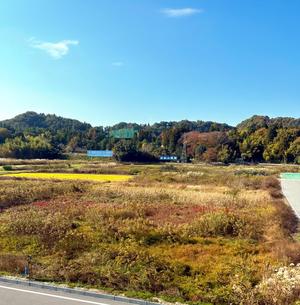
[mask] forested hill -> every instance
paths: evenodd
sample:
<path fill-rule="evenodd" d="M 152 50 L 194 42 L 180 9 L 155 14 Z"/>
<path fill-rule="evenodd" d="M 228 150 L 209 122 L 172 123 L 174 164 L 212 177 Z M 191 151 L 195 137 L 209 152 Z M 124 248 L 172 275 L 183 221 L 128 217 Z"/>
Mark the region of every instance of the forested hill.
<path fill-rule="evenodd" d="M 220 123 L 201 121 L 191 121 L 185 120 L 177 122 L 163 122 L 152 124 L 120 123 L 110 127 L 94 127 L 87 123 L 83 123 L 77 120 L 63 118 L 55 115 L 38 114 L 34 112 L 27 112 L 8 120 L 0 121 L 0 157 L 33 158 L 58 158 L 69 152 L 83 152 L 89 149 L 113 149 L 117 158 L 126 161 L 139 161 L 156 160 L 161 154 L 182 156 L 183 147 L 188 159 L 211 162 L 233 162 L 242 160 L 252 162 L 289 162 L 300 163 L 300 119 L 280 117 L 271 119 L 267 116 L 254 116 L 243 121 L 235 127 Z M 111 130 L 121 130 L 125 128 L 134 130 L 134 138 L 125 140 L 111 136 Z"/>
<path fill-rule="evenodd" d="M 48 115 L 42 114 L 38 114 L 34 112 L 28 112 L 18 115 L 13 118 L 8 120 L 0 121 L 0 126 L 8 129 L 14 132 L 33 132 L 37 133 L 47 131 L 47 130 L 53 132 L 60 130 L 67 132 L 85 132 L 93 126 L 89 125 L 91 124 L 83 123 L 77 120 L 69 119 L 49 114 Z"/>
<path fill-rule="evenodd" d="M 260 128 L 291 128 L 296 127 L 294 128 L 300 127 L 300 118 L 297 119 L 289 117 L 284 117 L 270 118 L 267 116 L 258 116 L 256 115 L 252 117 L 243 121 L 235 127 L 240 130 L 252 130 L 254 131 Z"/>

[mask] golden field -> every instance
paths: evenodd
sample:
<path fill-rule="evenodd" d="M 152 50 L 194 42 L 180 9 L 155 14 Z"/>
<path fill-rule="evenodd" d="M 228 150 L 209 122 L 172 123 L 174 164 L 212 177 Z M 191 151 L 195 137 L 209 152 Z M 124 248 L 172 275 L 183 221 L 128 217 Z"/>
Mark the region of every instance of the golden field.
<path fill-rule="evenodd" d="M 36 179 L 43 179 L 70 180 L 76 180 L 97 181 L 126 181 L 128 180 L 132 177 L 128 175 L 115 175 L 93 174 L 86 174 L 64 173 L 27 173 L 23 172 L 25 173 L 11 173 L 5 174 L 2 176 L 11 177 L 21 178 Z"/>

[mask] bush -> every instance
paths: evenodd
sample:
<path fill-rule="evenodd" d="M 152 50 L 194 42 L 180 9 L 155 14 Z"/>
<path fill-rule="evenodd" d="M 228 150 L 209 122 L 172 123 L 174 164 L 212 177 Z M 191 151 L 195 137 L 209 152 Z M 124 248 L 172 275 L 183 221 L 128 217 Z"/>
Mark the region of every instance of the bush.
<path fill-rule="evenodd" d="M 217 212 L 213 213 L 210 213 L 202 216 L 197 220 L 187 227 L 187 231 L 190 237 L 214 237 L 225 236 L 245 238 L 256 239 L 260 239 L 263 234 L 263 227 L 261 223 L 254 219 L 256 216 L 246 215 L 238 215 L 231 212 Z"/>
<path fill-rule="evenodd" d="M 157 162 L 158 160 L 155 156 L 147 152 L 142 151 L 138 150 L 134 144 L 129 142 L 124 141 L 116 144 L 114 148 L 114 153 L 115 157 L 118 161 L 129 162 L 145 162 L 143 163 L 150 162 Z"/>
<path fill-rule="evenodd" d="M 269 305 L 284 305 L 291 304 L 296 301 L 300 298 L 300 265 L 295 266 L 292 264 L 288 267 L 282 267 L 280 268 L 268 277 L 265 278 L 256 288 L 257 300 L 260 300 L 261 304 Z"/>
<path fill-rule="evenodd" d="M 14 168 L 10 165 L 4 165 L 3 168 L 5 171 L 12 171 L 13 169 Z"/>
<path fill-rule="evenodd" d="M 274 189 L 280 190 L 281 188 L 279 180 L 276 177 L 272 176 L 271 177 L 267 177 L 263 180 L 262 187 L 267 190 Z"/>
<path fill-rule="evenodd" d="M 0 255 L 0 270 L 1 272 L 16 273 L 23 273 L 24 271 L 24 269 L 27 263 L 26 259 L 24 256 L 20 256 L 16 255 L 7 254 L 5 255 Z"/>
<path fill-rule="evenodd" d="M 218 213 L 208 214 L 200 217 L 197 221 L 196 220 L 189 229 L 190 233 L 194 236 L 208 237 L 223 236 L 237 236 L 239 233 L 239 228 L 242 224 L 236 216 L 232 214 L 223 213 L 222 211 Z"/>
<path fill-rule="evenodd" d="M 274 205 L 276 210 L 276 214 L 282 229 L 289 235 L 294 233 L 298 230 L 299 220 L 297 216 L 290 206 L 287 204 L 282 200 L 277 200 L 273 202 Z"/>

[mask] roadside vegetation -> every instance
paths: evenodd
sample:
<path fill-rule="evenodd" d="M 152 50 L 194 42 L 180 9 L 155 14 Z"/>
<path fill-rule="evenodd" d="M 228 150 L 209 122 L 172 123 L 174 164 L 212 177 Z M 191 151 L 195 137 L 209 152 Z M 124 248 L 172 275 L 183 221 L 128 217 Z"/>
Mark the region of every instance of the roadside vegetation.
<path fill-rule="evenodd" d="M 202 304 L 288 305 L 298 301 L 300 293 L 299 267 L 300 259 L 300 245 L 293 236 L 297 231 L 298 221 L 290 207 L 284 202 L 277 177 L 281 171 L 299 172 L 299 166 L 213 166 L 201 164 L 130 165 L 96 162 L 92 164 L 84 161 L 62 161 L 42 164 L 41 160 L 15 164 L 11 159 L 10 168 L 0 172 L 0 262 L 0 271 L 5 274 L 22 274 L 27 263 L 27 255 L 32 256 L 31 275 L 34 279 L 69 283 L 73 285 L 80 285 L 147 299 L 158 298 L 168 301 Z M 62 173 L 76 170 L 86 173 L 109 171 L 119 174 L 129 174 L 133 177 L 128 181 L 109 183 L 78 181 L 36 180 L 3 176 L 12 171 L 33 173 L 52 171 L 58 164 Z"/>

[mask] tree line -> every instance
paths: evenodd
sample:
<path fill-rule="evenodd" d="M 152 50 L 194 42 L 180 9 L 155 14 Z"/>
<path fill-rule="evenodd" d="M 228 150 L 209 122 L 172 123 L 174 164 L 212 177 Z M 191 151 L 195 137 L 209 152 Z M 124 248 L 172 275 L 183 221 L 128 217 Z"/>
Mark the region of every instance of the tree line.
<path fill-rule="evenodd" d="M 300 163 L 300 119 L 288 118 L 270 118 L 266 116 L 254 116 L 242 122 L 235 127 L 215 122 L 195 121 L 163 122 L 152 124 L 121 123 L 108 127 L 94 127 L 89 124 L 52 115 L 38 114 L 34 112 L 28 112 L 11 119 L 0 122 L 0 157 L 25 158 L 64 158 L 68 153 L 81 152 L 88 150 L 114 150 L 116 159 L 123 161 L 157 161 L 160 155 L 175 155 L 180 158 L 184 154 L 188 160 L 211 162 L 273 162 Z M 111 131 L 132 127 L 136 131 L 132 139 L 118 139 L 111 136 Z"/>

